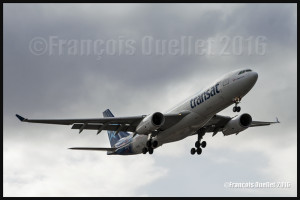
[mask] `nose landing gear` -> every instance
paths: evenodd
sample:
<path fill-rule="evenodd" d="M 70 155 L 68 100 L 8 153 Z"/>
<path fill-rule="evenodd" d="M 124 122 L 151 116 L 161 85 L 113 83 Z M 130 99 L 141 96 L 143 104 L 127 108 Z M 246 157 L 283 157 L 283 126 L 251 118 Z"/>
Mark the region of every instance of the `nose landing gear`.
<path fill-rule="evenodd" d="M 201 143 L 201 139 L 202 140 L 206 130 L 203 128 L 202 128 L 197 131 L 198 135 L 198 139 L 195 143 L 195 147 L 197 148 L 193 148 L 191 149 L 191 153 L 193 156 L 196 152 L 199 156 L 202 152 L 202 148 L 205 148 L 207 144 L 206 141 L 202 141 Z"/>
<path fill-rule="evenodd" d="M 233 112 L 240 112 L 241 108 L 240 106 L 236 106 L 240 103 L 241 99 L 242 98 L 237 97 L 233 99 L 233 101 L 235 104 L 235 106 L 233 108 Z"/>

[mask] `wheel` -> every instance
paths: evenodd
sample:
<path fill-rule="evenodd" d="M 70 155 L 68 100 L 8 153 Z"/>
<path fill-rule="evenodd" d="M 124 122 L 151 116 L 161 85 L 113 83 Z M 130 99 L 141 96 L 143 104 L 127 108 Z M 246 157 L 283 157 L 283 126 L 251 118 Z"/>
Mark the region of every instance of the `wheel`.
<path fill-rule="evenodd" d="M 153 154 L 153 149 L 151 148 L 149 148 L 148 152 L 149 150 L 149 154 Z"/>
<path fill-rule="evenodd" d="M 235 105 L 233 108 L 233 112 L 236 112 L 237 111 L 237 107 Z"/>
<path fill-rule="evenodd" d="M 202 152 L 202 149 L 200 148 L 197 149 L 197 153 L 199 156 Z"/>
<path fill-rule="evenodd" d="M 196 151 L 196 149 L 194 148 L 191 149 L 191 154 L 194 155 Z"/>
<path fill-rule="evenodd" d="M 156 148 L 158 145 L 158 143 L 155 139 L 152 144 L 153 148 Z"/>
<path fill-rule="evenodd" d="M 237 112 L 240 112 L 241 111 L 241 107 L 237 107 L 236 111 L 237 109 Z"/>
<path fill-rule="evenodd" d="M 151 148 L 151 140 L 148 140 L 146 144 L 147 147 L 150 148 Z"/>
<path fill-rule="evenodd" d="M 195 142 L 195 147 L 198 148 L 200 147 L 200 142 L 198 141 Z"/>
<path fill-rule="evenodd" d="M 145 146 L 142 150 L 142 153 L 145 154 L 147 153 L 147 148 Z"/>
<path fill-rule="evenodd" d="M 205 148 L 207 144 L 206 141 L 204 141 L 201 143 L 201 147 L 204 148 Z"/>

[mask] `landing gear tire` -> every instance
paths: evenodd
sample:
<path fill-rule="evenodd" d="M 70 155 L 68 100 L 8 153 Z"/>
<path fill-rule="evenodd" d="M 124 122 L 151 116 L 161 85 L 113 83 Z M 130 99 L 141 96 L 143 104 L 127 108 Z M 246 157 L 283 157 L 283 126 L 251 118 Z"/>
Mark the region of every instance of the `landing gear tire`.
<path fill-rule="evenodd" d="M 158 143 L 155 139 L 152 144 L 153 148 L 156 148 L 158 145 Z"/>
<path fill-rule="evenodd" d="M 203 138 L 206 132 L 206 129 L 204 128 L 201 128 L 195 132 L 198 134 L 197 142 L 196 140 L 195 144 L 195 148 L 193 148 L 191 149 L 191 153 L 193 156 L 196 152 L 199 156 L 202 152 L 202 149 L 200 148 L 205 148 L 206 146 L 206 142 L 204 141 L 201 142 L 201 141 Z"/>
<path fill-rule="evenodd" d="M 197 153 L 199 156 L 202 152 L 202 149 L 200 148 L 197 149 Z"/>
<path fill-rule="evenodd" d="M 241 107 L 237 106 L 236 106 L 234 107 L 233 108 L 233 112 L 240 112 L 241 111 Z"/>
<path fill-rule="evenodd" d="M 145 154 L 147 153 L 147 148 L 145 146 L 142 150 L 142 153 Z"/>
<path fill-rule="evenodd" d="M 149 148 L 148 152 L 149 150 L 149 154 L 153 154 L 153 149 L 151 148 Z"/>
<path fill-rule="evenodd" d="M 148 140 L 146 144 L 147 147 L 150 148 L 151 148 L 151 140 Z"/>
<path fill-rule="evenodd" d="M 194 155 L 196 151 L 196 149 L 194 148 L 191 149 L 191 154 Z"/>

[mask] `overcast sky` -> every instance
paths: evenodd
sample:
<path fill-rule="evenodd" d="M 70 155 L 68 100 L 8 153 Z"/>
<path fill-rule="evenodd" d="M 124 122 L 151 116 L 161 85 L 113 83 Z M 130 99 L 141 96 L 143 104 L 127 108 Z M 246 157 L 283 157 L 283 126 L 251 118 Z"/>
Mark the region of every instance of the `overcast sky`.
<path fill-rule="evenodd" d="M 297 192 L 297 85 L 297 8 L 296 4 L 112 4 L 4 4 L 4 45 L 3 50 L 4 66 L 4 130 L 3 173 L 4 196 L 225 196 L 296 196 Z M 154 155 L 118 156 L 107 156 L 105 152 L 71 151 L 66 148 L 78 146 L 110 147 L 106 131 L 96 136 L 96 131 L 84 131 L 80 134 L 68 126 L 19 123 L 16 113 L 29 118 L 85 118 L 102 117 L 102 112 L 108 107 L 117 116 L 149 114 L 158 111 L 163 112 L 198 91 L 226 73 L 241 68 L 250 68 L 260 74 L 257 83 L 240 104 L 242 113 L 250 113 L 254 120 L 273 121 L 277 116 L 281 123 L 270 126 L 250 128 L 239 134 L 225 137 L 220 132 L 212 138 L 210 132 L 204 136 L 207 145 L 201 156 L 189 155 L 197 136 L 190 137 L 178 142 L 167 144 L 155 150 Z M 259 182 L 288 182 L 292 186 L 288 188 L 225 188 L 226 182 L 252 183 Z M 232 105 L 218 114 L 234 116 Z"/>

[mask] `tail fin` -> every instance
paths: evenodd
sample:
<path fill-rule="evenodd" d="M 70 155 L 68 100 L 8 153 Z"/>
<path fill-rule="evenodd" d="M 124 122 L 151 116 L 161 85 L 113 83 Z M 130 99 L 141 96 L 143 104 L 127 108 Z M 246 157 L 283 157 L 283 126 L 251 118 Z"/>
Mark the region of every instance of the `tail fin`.
<path fill-rule="evenodd" d="M 115 147 L 113 146 L 122 138 L 129 136 L 130 134 L 127 132 L 120 131 L 117 135 L 115 135 L 115 131 L 106 131 L 108 132 L 108 136 L 110 141 L 111 147 Z M 108 109 L 104 111 L 103 114 L 104 117 L 114 117 L 114 116 L 109 109 Z"/>

